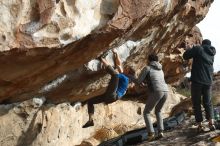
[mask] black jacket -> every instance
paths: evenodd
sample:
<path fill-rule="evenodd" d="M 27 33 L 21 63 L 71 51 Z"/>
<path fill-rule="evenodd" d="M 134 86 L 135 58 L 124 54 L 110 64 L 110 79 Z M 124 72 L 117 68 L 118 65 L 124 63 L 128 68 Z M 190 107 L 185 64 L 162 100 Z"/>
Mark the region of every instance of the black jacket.
<path fill-rule="evenodd" d="M 198 83 L 207 85 L 211 85 L 212 83 L 213 72 L 214 72 L 213 66 L 214 60 L 214 56 L 216 53 L 215 47 L 207 45 L 203 45 L 201 46 L 195 46 L 188 50 L 183 54 L 183 58 L 186 60 L 193 58 L 193 61 L 191 73 L 191 81 Z"/>

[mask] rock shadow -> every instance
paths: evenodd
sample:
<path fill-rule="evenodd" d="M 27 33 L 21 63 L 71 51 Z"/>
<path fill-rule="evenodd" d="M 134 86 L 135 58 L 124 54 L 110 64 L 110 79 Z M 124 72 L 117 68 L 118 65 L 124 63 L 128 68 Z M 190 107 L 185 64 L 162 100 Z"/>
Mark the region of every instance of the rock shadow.
<path fill-rule="evenodd" d="M 43 128 L 43 122 L 38 122 L 36 123 L 35 123 L 37 119 L 38 113 L 41 112 L 42 112 L 42 121 L 43 121 L 44 117 L 44 115 L 45 111 L 49 109 L 51 107 L 47 107 L 43 106 L 39 108 L 35 113 L 29 125 L 29 126 L 25 132 L 23 132 L 23 134 L 18 138 L 18 142 L 17 142 L 16 146 L 28 146 L 32 145 L 34 141 L 41 132 Z"/>

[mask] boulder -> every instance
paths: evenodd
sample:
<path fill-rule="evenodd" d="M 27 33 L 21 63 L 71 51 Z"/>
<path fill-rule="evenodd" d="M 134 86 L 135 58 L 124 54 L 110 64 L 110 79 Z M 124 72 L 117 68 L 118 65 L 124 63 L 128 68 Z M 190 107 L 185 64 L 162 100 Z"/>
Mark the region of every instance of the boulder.
<path fill-rule="evenodd" d="M 76 145 L 97 145 L 101 142 L 118 136 L 128 131 L 144 127 L 145 125 L 143 117 L 143 112 L 146 100 L 131 100 L 126 99 L 117 101 L 111 104 L 105 105 L 102 103 L 95 105 L 94 126 L 87 128 L 81 128 L 88 121 L 87 105 L 82 106 L 79 109 L 67 102 L 55 105 L 53 104 L 38 104 L 44 102 L 44 98 L 34 97 L 36 98 L 21 102 L 5 105 L 0 105 L 0 145 L 9 146 L 39 146 L 37 145 L 46 146 L 57 146 L 61 145 L 65 146 Z M 176 94 L 170 86 L 170 90 L 168 98 L 162 112 L 163 118 L 168 117 L 171 110 L 175 105 L 185 98 L 185 97 Z M 152 120 L 155 121 L 155 116 L 152 111 Z"/>
<path fill-rule="evenodd" d="M 220 72 L 214 74 L 213 83 L 212 89 L 213 93 L 213 101 L 215 105 L 220 105 L 220 89 L 219 91 L 220 87 Z"/>
<path fill-rule="evenodd" d="M 106 59 L 114 66 L 111 50 L 115 48 L 123 62 L 123 67 L 131 67 L 135 69 L 137 77 L 141 69 L 148 63 L 146 57 L 153 52 L 157 53 L 163 66 L 166 82 L 172 85 L 180 80 L 189 70 L 190 63 L 183 60 L 182 55 L 185 50 L 185 43 L 200 44 L 202 36 L 199 30 L 195 25 L 201 21 L 207 13 L 213 0 L 107 0 L 46 0 L 33 0 L 29 1 L 23 0 L 0 0 L 0 102 L 0 145 L 9 146 L 24 146 L 28 145 L 36 146 L 40 145 L 44 146 L 97 145 L 102 141 L 112 138 L 131 130 L 145 126 L 142 113 L 148 92 L 142 89 L 130 90 L 123 101 L 117 101 L 109 105 L 99 104 L 95 106 L 95 126 L 84 129 L 80 127 L 88 120 L 87 106 L 81 106 L 80 102 L 101 94 L 104 92 L 109 80 L 109 76 L 102 68 L 100 63 L 96 58 L 103 54 L 107 54 Z M 162 112 L 164 117 L 168 117 L 172 108 L 185 97 L 176 96 L 170 86 L 169 98 Z M 151 115 L 155 121 L 154 114 Z"/>
<path fill-rule="evenodd" d="M 86 1 L 78 0 L 74 1 L 64 0 L 49 0 L 46 2 L 42 0 L 25 1 L 17 0 L 10 1 L 6 0 L 2 0 L 0 7 L 1 10 L 0 15 L 0 73 L 0 102 L 9 103 L 26 100 L 36 96 L 44 96 L 53 102 L 59 103 L 61 102 L 83 100 L 90 98 L 103 92 L 107 84 L 107 78 L 102 71 L 97 70 L 97 61 L 93 60 L 103 53 L 116 48 L 124 57 L 124 65 L 134 67 L 138 71 L 147 63 L 146 58 L 151 52 L 155 52 L 159 54 L 164 68 L 167 82 L 170 83 L 176 82 L 180 77 L 184 76 L 188 69 L 188 64 L 183 62 L 181 55 L 184 50 L 184 43 L 187 41 L 197 43 L 201 42 L 201 35 L 198 29 L 193 27 L 204 18 L 207 13 L 213 0 L 199 0 L 195 1 L 179 0 L 152 0 L 148 1 L 142 0 L 106 0 Z M 58 82 L 59 86 L 49 84 Z M 44 90 L 45 85 L 50 90 Z"/>

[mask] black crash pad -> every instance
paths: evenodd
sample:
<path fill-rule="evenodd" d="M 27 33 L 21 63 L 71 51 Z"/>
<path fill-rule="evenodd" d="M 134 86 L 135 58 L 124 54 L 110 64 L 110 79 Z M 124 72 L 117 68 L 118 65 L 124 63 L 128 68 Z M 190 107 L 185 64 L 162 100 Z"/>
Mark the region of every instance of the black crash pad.
<path fill-rule="evenodd" d="M 126 146 L 133 145 L 137 144 L 142 143 L 142 142 L 147 140 L 147 132 L 145 127 L 140 129 L 130 131 L 121 136 L 111 139 L 107 141 L 102 142 L 99 146 Z M 183 112 L 180 113 L 174 116 L 164 119 L 164 125 L 165 131 L 174 128 L 178 125 L 182 123 L 185 119 L 185 113 Z M 158 125 L 154 124 L 155 131 L 157 131 L 157 126 Z"/>

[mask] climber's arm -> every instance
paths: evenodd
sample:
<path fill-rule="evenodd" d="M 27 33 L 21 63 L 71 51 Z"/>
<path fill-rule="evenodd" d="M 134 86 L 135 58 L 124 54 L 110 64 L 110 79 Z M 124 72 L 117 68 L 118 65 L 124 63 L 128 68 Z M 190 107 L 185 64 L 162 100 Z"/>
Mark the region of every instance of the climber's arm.
<path fill-rule="evenodd" d="M 117 70 L 118 68 L 119 73 L 123 73 L 122 61 L 121 60 L 119 57 L 119 56 L 115 50 L 111 51 L 113 52 L 114 59 Z"/>
<path fill-rule="evenodd" d="M 105 59 L 101 57 L 100 60 L 106 68 L 108 66 L 110 65 L 108 61 Z"/>

